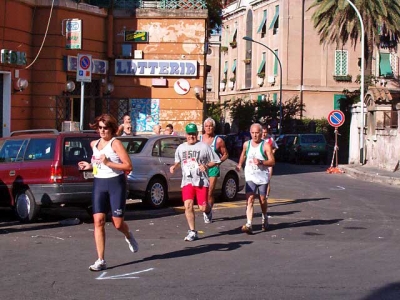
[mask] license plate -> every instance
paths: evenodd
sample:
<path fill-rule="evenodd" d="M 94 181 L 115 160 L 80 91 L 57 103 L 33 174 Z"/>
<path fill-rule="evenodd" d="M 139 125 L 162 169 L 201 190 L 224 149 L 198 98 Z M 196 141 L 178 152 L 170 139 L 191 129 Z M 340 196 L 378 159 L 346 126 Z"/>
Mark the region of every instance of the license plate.
<path fill-rule="evenodd" d="M 87 171 L 84 171 L 83 173 L 83 177 L 86 179 L 93 179 L 94 177 L 93 172 L 89 171 L 91 172 Z"/>
<path fill-rule="evenodd" d="M 318 153 L 311 152 L 307 154 L 310 156 L 317 156 L 320 154 Z"/>

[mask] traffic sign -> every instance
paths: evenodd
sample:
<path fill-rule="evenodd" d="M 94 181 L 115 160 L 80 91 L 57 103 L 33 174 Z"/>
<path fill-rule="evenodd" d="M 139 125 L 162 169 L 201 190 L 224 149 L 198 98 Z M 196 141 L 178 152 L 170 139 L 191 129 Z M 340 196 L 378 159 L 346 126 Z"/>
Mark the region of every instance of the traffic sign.
<path fill-rule="evenodd" d="M 92 55 L 82 54 L 78 54 L 77 61 L 78 59 L 77 70 L 77 75 L 76 80 L 82 82 L 91 82 L 92 59 Z"/>
<path fill-rule="evenodd" d="M 328 121 L 331 126 L 335 127 L 339 127 L 344 124 L 345 118 L 345 117 L 342 111 L 338 110 L 332 110 L 328 115 Z"/>

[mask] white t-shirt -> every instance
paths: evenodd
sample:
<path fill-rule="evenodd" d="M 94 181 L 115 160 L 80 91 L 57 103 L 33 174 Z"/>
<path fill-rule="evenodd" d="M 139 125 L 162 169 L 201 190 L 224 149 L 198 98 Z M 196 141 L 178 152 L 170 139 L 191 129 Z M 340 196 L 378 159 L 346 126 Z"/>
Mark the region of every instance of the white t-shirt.
<path fill-rule="evenodd" d="M 210 146 L 202 142 L 198 141 L 194 144 L 190 145 L 186 142 L 179 145 L 175 153 L 175 162 L 181 164 L 182 172 L 182 180 L 181 187 L 191 184 L 194 186 L 203 187 L 201 186 L 208 187 L 209 183 L 208 173 L 206 169 L 203 173 L 199 169 L 199 165 L 204 164 L 204 165 L 210 162 L 220 163 L 220 160 L 216 153 L 212 150 Z"/>

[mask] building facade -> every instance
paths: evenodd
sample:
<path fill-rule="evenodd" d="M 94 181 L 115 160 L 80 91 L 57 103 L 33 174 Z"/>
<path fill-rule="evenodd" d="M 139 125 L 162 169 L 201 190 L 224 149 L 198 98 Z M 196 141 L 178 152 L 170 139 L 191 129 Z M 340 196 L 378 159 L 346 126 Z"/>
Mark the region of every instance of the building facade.
<path fill-rule="evenodd" d="M 278 104 L 297 97 L 305 110 L 299 117 L 312 119 L 327 118 L 330 111 L 340 108 L 340 100 L 343 96 L 343 90 L 355 91 L 361 86 L 355 81 L 360 74 L 360 64 L 361 54 L 360 43 L 355 47 L 349 43 L 345 45 L 321 44 L 319 36 L 313 25 L 311 18 L 313 11 L 308 9 L 314 0 L 243 0 L 239 1 L 226 1 L 226 5 L 223 11 L 223 22 L 221 38 L 220 99 L 221 103 L 240 98 L 246 101 L 260 101 L 269 100 Z M 378 78 L 376 85 L 384 84 L 388 89 L 398 89 L 399 68 L 398 49 L 392 50 L 381 48 L 374 52 L 374 63 L 372 73 Z M 246 36 L 254 41 L 242 39 Z"/>
<path fill-rule="evenodd" d="M 120 122 L 125 112 L 131 115 L 134 128 L 137 133 L 151 133 L 153 125 L 159 124 L 163 127 L 171 122 L 177 131 L 183 131 L 185 124 L 189 121 L 201 124 L 204 117 L 205 104 L 204 100 L 206 65 L 205 52 L 207 25 L 207 12 L 204 1 L 142 1 L 118 2 L 111 8 L 112 1 L 90 1 L 91 4 L 66 0 L 59 1 L 41 0 L 0 0 L 0 101 L 2 130 L 0 135 L 5 136 L 16 130 L 52 128 L 63 129 L 89 128 L 89 124 L 97 115 L 107 112 L 113 114 Z"/>

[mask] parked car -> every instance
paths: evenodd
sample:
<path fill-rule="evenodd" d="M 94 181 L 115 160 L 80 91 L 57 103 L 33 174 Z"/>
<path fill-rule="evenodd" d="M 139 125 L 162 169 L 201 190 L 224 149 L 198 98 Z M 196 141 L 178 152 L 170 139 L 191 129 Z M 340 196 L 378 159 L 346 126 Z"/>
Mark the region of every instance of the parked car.
<path fill-rule="evenodd" d="M 289 155 L 291 147 L 292 146 L 294 141 L 297 134 L 283 134 L 279 136 L 275 140 L 278 146 L 278 148 L 276 152 L 275 153 L 275 159 L 278 161 L 282 161 L 284 162 L 289 160 Z"/>
<path fill-rule="evenodd" d="M 323 134 L 297 134 L 290 149 L 289 157 L 289 161 L 292 162 L 299 163 L 303 161 L 313 161 L 327 163 L 328 146 L 325 138 Z"/>
<path fill-rule="evenodd" d="M 48 207 L 64 205 L 71 206 L 89 207 L 91 203 L 91 197 L 93 181 L 91 174 L 79 170 L 77 165 L 78 161 L 84 160 L 89 162 L 93 153 L 89 143 L 100 136 L 94 132 L 60 132 L 52 129 L 38 130 L 15 131 L 8 137 L 0 138 L 0 206 L 13 208 L 17 216 L 21 222 L 32 222 L 36 220 L 42 207 Z"/>
<path fill-rule="evenodd" d="M 154 208 L 158 208 L 164 206 L 169 198 L 181 197 L 181 178 L 182 180 L 181 168 L 177 168 L 173 175 L 169 172 L 170 166 L 174 164 L 174 160 L 176 148 L 182 143 L 186 141 L 186 138 L 181 136 L 155 135 L 148 136 L 124 136 L 118 137 L 126 148 L 132 161 L 133 169 L 128 175 L 128 183 L 129 197 L 142 199 L 145 203 Z M 243 171 L 238 172 L 235 168 L 237 164 L 233 161 L 228 159 L 221 166 L 221 174 L 216 186 L 216 193 L 220 195 L 226 202 L 234 199 L 239 191 L 243 189 L 245 183 Z"/>

